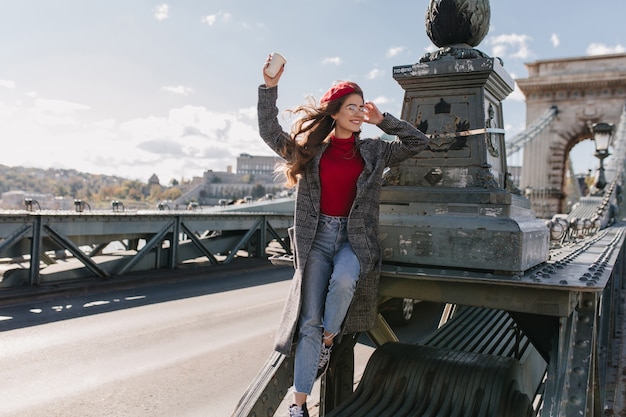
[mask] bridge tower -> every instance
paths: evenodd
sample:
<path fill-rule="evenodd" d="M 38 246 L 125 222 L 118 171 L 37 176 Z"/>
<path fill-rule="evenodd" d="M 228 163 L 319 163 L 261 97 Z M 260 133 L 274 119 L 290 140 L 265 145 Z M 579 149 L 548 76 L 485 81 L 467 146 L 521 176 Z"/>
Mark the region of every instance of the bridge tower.
<path fill-rule="evenodd" d="M 553 214 L 566 212 L 565 201 L 565 183 L 568 157 L 571 150 L 578 142 L 593 138 L 589 126 L 597 122 L 605 122 L 617 125 L 626 101 L 626 54 L 608 55 L 538 61 L 526 64 L 529 74 L 528 78 L 515 80 L 526 97 L 526 116 L 527 126 L 539 118 L 552 106 L 558 107 L 558 115 L 554 121 L 536 137 L 524 146 L 520 187 L 531 201 L 531 207 L 538 218 L 550 218 Z"/>

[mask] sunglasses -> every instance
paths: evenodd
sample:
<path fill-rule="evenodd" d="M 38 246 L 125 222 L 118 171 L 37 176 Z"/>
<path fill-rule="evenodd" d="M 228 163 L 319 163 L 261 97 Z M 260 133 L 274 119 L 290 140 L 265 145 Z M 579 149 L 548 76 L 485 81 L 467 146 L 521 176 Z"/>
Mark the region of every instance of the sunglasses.
<path fill-rule="evenodd" d="M 350 104 L 346 106 L 345 106 L 351 114 L 364 113 L 366 113 L 367 112 L 367 108 L 364 106 L 359 106 L 355 104 Z"/>

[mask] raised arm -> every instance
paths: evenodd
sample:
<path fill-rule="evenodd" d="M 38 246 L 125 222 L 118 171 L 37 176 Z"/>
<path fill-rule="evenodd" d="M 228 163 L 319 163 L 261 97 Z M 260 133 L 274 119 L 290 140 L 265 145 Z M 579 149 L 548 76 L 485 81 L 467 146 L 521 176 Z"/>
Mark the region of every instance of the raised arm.
<path fill-rule="evenodd" d="M 407 122 L 399 119 L 387 113 L 383 113 L 383 120 L 376 125 L 387 134 L 397 136 L 399 139 L 392 142 L 388 142 L 388 147 L 385 153 L 386 165 L 391 166 L 396 164 L 412 156 L 425 149 L 429 143 L 429 138 L 422 132 L 414 126 Z"/>
<path fill-rule="evenodd" d="M 257 105 L 258 116 L 259 132 L 261 137 L 275 153 L 286 159 L 285 150 L 285 145 L 291 140 L 289 134 L 283 130 L 278 121 L 278 109 L 276 104 L 278 93 L 278 82 L 284 71 L 284 66 L 278 71 L 274 77 L 268 76 L 265 71 L 270 62 L 271 56 L 269 56 L 263 67 L 263 75 L 265 83 L 258 87 L 258 107 Z"/>

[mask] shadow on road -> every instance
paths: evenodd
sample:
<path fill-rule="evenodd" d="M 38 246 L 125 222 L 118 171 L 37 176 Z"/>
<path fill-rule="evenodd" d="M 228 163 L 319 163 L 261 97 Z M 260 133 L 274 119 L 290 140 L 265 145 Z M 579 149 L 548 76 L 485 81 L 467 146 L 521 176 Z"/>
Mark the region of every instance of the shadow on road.
<path fill-rule="evenodd" d="M 13 293 L 13 297 L 8 292 L 0 293 L 3 297 L 0 302 L 0 332 L 113 311 L 170 301 L 263 285 L 291 279 L 294 268 L 275 266 L 265 260 L 251 259 L 238 261 L 231 264 L 200 267 L 184 267 L 176 270 L 146 271 L 113 280 L 60 284 L 46 288 L 25 288 Z"/>

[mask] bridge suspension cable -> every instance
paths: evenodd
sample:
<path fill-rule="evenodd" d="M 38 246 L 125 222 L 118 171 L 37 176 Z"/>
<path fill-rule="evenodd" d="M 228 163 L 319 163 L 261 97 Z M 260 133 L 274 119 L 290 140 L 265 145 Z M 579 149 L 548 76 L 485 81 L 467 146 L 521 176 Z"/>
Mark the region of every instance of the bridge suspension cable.
<path fill-rule="evenodd" d="M 535 121 L 525 130 L 516 135 L 510 140 L 506 142 L 506 153 L 507 157 L 516 153 L 537 136 L 555 119 L 558 113 L 558 109 L 556 105 L 552 105 L 540 118 Z"/>

